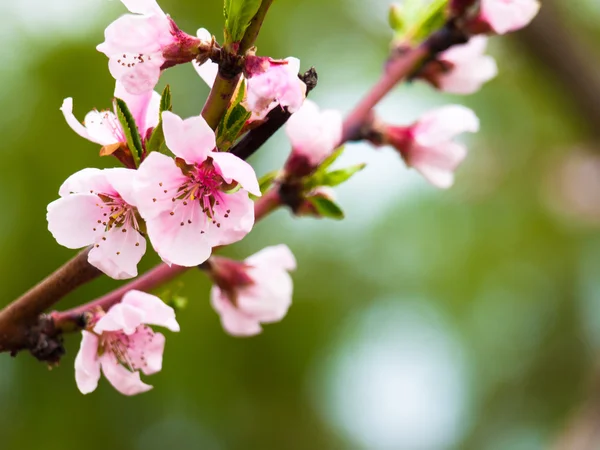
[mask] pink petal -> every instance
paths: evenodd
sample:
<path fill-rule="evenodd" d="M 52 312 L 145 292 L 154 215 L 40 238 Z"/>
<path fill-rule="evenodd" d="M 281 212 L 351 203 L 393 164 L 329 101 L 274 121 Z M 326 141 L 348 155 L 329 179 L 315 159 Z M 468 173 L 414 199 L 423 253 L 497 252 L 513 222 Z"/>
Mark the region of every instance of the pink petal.
<path fill-rule="evenodd" d="M 211 88 L 213 86 L 218 73 L 218 64 L 213 62 L 210 59 L 201 65 L 194 61 L 193 65 L 195 69 L 199 75 L 207 85 Z M 207 30 L 203 28 L 199 28 L 197 32 L 197 37 L 203 41 L 210 42 L 212 39 L 212 34 Z"/>
<path fill-rule="evenodd" d="M 141 291 L 131 290 L 124 295 L 122 302 L 124 304 L 130 305 L 144 312 L 144 316 L 143 323 L 150 325 L 155 325 L 164 327 L 172 331 L 177 332 L 181 329 L 176 321 L 174 309 L 165 304 L 161 299 L 153 295 Z"/>
<path fill-rule="evenodd" d="M 227 297 L 225 297 L 217 286 L 213 286 L 211 290 L 211 303 L 216 312 L 220 315 L 222 325 L 226 332 L 232 335 L 240 337 L 258 335 L 262 330 L 259 321 L 251 317 L 246 316 L 232 305 Z"/>
<path fill-rule="evenodd" d="M 151 92 L 158 82 L 161 72 L 161 68 L 166 59 L 159 53 L 143 53 L 144 63 L 135 63 L 135 66 L 131 66 L 119 61 L 122 55 L 109 58 L 109 70 L 111 74 L 116 80 L 120 81 L 126 90 L 134 95 L 141 95 L 147 92 Z M 137 54 L 129 53 L 122 53 L 127 56 L 127 60 L 131 60 L 135 58 Z"/>
<path fill-rule="evenodd" d="M 419 145 L 426 146 L 431 146 L 449 141 L 455 136 L 464 132 L 477 132 L 479 129 L 479 120 L 472 110 L 460 105 L 450 105 L 436 109 L 425 114 L 421 118 L 413 128 L 414 139 Z"/>
<path fill-rule="evenodd" d="M 206 217 L 197 201 L 189 202 L 185 207 L 182 201 L 178 201 L 173 204 L 173 215 L 167 212 L 147 220 L 148 234 L 155 250 L 166 263 L 189 267 L 198 265 L 207 260 L 211 253 L 213 244 L 208 229 L 209 228 Z"/>
<path fill-rule="evenodd" d="M 49 204 L 47 210 L 48 229 L 59 244 L 68 248 L 75 249 L 92 244 L 102 232 L 104 228 L 98 221 L 102 219 L 102 212 L 97 205 L 101 201 L 96 195 L 88 194 L 74 194 L 59 199 Z"/>
<path fill-rule="evenodd" d="M 98 359 L 98 337 L 94 334 L 87 331 L 82 331 L 82 339 L 79 351 L 75 359 L 75 377 L 77 386 L 82 394 L 87 394 L 93 392 L 96 388 L 101 375 L 100 368 L 100 363 Z"/>
<path fill-rule="evenodd" d="M 138 275 L 137 265 L 145 253 L 146 249 L 146 240 L 140 233 L 130 226 L 126 225 L 122 227 L 113 227 L 102 235 L 96 238 L 95 244 L 88 256 L 88 262 L 112 278 L 116 280 L 134 278 Z"/>
<path fill-rule="evenodd" d="M 93 331 L 97 334 L 101 334 L 104 332 L 122 332 L 129 336 L 136 332 L 137 328 L 143 324 L 144 312 L 137 308 L 123 303 L 118 303 L 110 308 L 106 314 L 100 318 L 94 327 Z"/>
<path fill-rule="evenodd" d="M 91 111 L 85 116 L 84 123 L 87 131 L 94 141 L 99 143 L 102 145 L 109 145 L 121 142 L 125 142 L 125 137 L 121 126 L 116 116 L 111 111 Z"/>
<path fill-rule="evenodd" d="M 152 95 L 149 103 L 145 120 L 145 125 L 140 132 L 142 134 L 142 138 L 149 139 L 148 130 L 156 128 L 160 120 L 160 111 L 161 95 L 153 90 Z"/>
<path fill-rule="evenodd" d="M 99 169 L 93 168 L 85 168 L 73 174 L 63 183 L 59 189 L 59 193 L 62 197 L 67 196 L 72 193 L 91 194 L 96 194 L 100 193 L 109 195 L 116 194 L 116 192 L 106 178 L 105 172 Z"/>
<path fill-rule="evenodd" d="M 492 28 L 497 34 L 504 34 L 511 31 L 515 31 L 528 25 L 538 13 L 540 8 L 540 2 L 537 0 L 481 0 L 481 16 Z"/>
<path fill-rule="evenodd" d="M 498 69 L 494 58 L 487 56 L 483 56 L 469 63 L 457 66 L 447 74 L 441 76 L 439 82 L 441 90 L 445 92 L 465 95 L 477 92 L 485 82 L 489 81 L 497 75 Z"/>
<path fill-rule="evenodd" d="M 126 368 L 119 364 L 115 357 L 111 353 L 107 352 L 100 358 L 103 372 L 106 377 L 116 390 L 124 395 L 131 396 L 151 390 L 152 386 L 146 384 L 141 381 L 139 372 L 129 372 Z"/>
<path fill-rule="evenodd" d="M 160 333 L 155 333 L 148 327 L 141 327 L 138 331 L 129 337 L 129 341 L 128 356 L 134 368 L 141 371 L 146 375 L 151 375 L 159 372 L 162 368 L 162 363 L 165 344 L 165 337 Z"/>
<path fill-rule="evenodd" d="M 210 237 L 212 246 L 223 245 L 228 245 L 243 239 L 251 230 L 254 224 L 254 203 L 248 196 L 247 192 L 243 191 L 239 191 L 232 194 L 224 194 L 221 198 L 219 205 L 215 205 L 215 219 L 222 225 L 218 227 L 211 223 L 210 229 L 207 233 Z M 228 217 L 224 217 L 227 213 Z"/>
<path fill-rule="evenodd" d="M 309 160 L 311 164 L 316 165 L 323 161 L 326 157 L 330 155 L 339 144 L 341 140 L 342 130 L 342 116 L 338 111 L 330 110 L 320 111 L 318 105 L 310 100 L 306 100 L 300 110 L 291 116 L 286 126 L 286 132 L 293 146 L 294 152 L 301 154 Z"/>
<path fill-rule="evenodd" d="M 121 0 L 128 10 L 133 13 L 150 15 L 151 14 L 164 14 L 164 13 L 156 1 L 157 0 Z"/>
<path fill-rule="evenodd" d="M 104 169 L 103 172 L 106 179 L 121 198 L 130 205 L 135 206 L 136 199 L 134 193 L 134 182 L 137 176 L 137 170 L 124 168 L 113 168 L 111 169 Z"/>
<path fill-rule="evenodd" d="M 105 54 L 110 58 L 118 58 L 124 54 L 129 55 L 120 61 L 126 64 L 136 62 L 129 56 L 162 54 L 162 48 L 176 42 L 176 38 L 171 33 L 171 26 L 167 17 L 163 15 L 136 15 L 126 14 L 111 23 L 105 30 L 105 42 L 97 46 L 97 50 Z M 144 57 L 144 64 L 153 61 Z"/>
<path fill-rule="evenodd" d="M 417 148 L 413 150 L 409 162 L 409 164 L 417 170 L 433 185 L 439 188 L 444 189 L 451 187 L 454 181 L 454 172 L 458 166 L 466 157 L 467 151 L 463 145 L 451 142 L 448 142 L 431 148 Z"/>
<path fill-rule="evenodd" d="M 105 145 L 101 142 L 100 142 L 89 134 L 85 126 L 80 123 L 76 118 L 73 113 L 73 98 L 66 98 L 63 103 L 60 109 L 63 113 L 63 114 L 68 125 L 80 136 L 90 141 L 100 145 Z"/>
<path fill-rule="evenodd" d="M 155 127 L 159 119 L 157 110 L 155 119 L 156 123 L 152 125 L 147 124 L 147 119 L 150 105 L 152 101 L 156 102 L 156 96 L 158 96 L 158 107 L 160 104 L 160 95 L 157 93 L 151 90 L 146 91 L 138 95 L 131 94 L 120 81 L 117 80 L 114 94 L 115 98 L 119 98 L 125 102 L 133 117 L 137 125 L 140 135 L 144 138 L 148 127 L 150 126 Z"/>
<path fill-rule="evenodd" d="M 274 246 L 270 246 L 263 249 L 251 256 L 246 258 L 245 262 L 252 266 L 258 266 L 268 268 L 276 268 L 291 271 L 296 270 L 296 261 L 294 256 L 288 246 L 284 244 Z"/>
<path fill-rule="evenodd" d="M 168 213 L 173 209 L 173 203 L 172 199 L 177 195 L 178 190 L 187 179 L 187 178 L 176 165 L 173 159 L 163 154 L 156 152 L 152 152 L 142 163 L 137 171 L 137 175 L 134 181 L 134 202 L 143 218 L 149 220 L 158 216 L 165 212 Z"/>
<path fill-rule="evenodd" d="M 218 172 L 228 184 L 234 180 L 240 184 L 245 190 L 256 196 L 261 196 L 260 188 L 258 182 L 255 171 L 252 166 L 245 161 L 230 153 L 220 152 L 212 152 L 209 156 L 211 157 Z"/>
<path fill-rule="evenodd" d="M 455 45 L 448 50 L 442 53 L 439 57 L 440 60 L 447 61 L 456 64 L 467 63 L 482 56 L 485 52 L 487 46 L 488 38 L 482 35 L 478 35 L 471 38 L 467 43 L 460 45 Z"/>
<path fill-rule="evenodd" d="M 204 162 L 216 145 L 215 133 L 201 116 L 196 116 L 183 120 L 175 114 L 165 110 L 162 115 L 164 133 L 167 146 L 175 155 L 183 159 L 190 164 L 200 164 Z"/>

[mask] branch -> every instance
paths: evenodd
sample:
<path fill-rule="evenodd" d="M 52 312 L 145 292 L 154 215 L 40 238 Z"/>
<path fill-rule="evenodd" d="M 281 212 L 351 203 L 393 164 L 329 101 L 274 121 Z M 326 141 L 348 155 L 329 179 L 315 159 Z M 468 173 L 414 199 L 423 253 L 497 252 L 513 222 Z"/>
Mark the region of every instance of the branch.
<path fill-rule="evenodd" d="M 8 351 L 15 352 L 27 347 L 30 343 L 29 328 L 37 322 L 39 314 L 56 303 L 63 297 L 80 286 L 101 275 L 100 271 L 88 263 L 87 258 L 89 249 L 85 249 L 56 271 L 6 307 L 0 313 L 0 352 Z"/>

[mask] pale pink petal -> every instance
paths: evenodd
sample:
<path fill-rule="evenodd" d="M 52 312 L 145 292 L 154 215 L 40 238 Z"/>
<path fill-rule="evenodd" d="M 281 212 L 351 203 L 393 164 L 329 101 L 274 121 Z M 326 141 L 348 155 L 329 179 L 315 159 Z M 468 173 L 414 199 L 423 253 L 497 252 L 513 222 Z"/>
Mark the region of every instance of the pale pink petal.
<path fill-rule="evenodd" d="M 234 336 L 251 336 L 259 334 L 262 330 L 258 320 L 247 316 L 233 306 L 227 297 L 225 297 L 217 286 L 213 286 L 211 290 L 211 303 L 216 312 L 220 315 L 222 326 L 228 333 Z"/>
<path fill-rule="evenodd" d="M 135 307 L 144 312 L 144 316 L 143 323 L 151 325 L 155 325 L 164 327 L 172 331 L 176 332 L 180 330 L 179 324 L 176 321 L 174 309 L 165 304 L 161 299 L 153 295 L 141 291 L 131 290 L 124 295 L 122 303 Z"/>
<path fill-rule="evenodd" d="M 208 231 L 209 226 L 205 215 L 197 201 L 189 202 L 185 206 L 181 200 L 173 203 L 173 216 L 168 211 L 147 221 L 148 234 L 154 248 L 160 256 L 166 263 L 189 267 L 198 265 L 207 260 L 211 253 L 213 244 Z"/>
<path fill-rule="evenodd" d="M 442 53 L 439 57 L 440 60 L 447 61 L 456 64 L 467 63 L 482 56 L 487 48 L 488 38 L 482 34 L 471 38 L 467 43 L 454 46 Z"/>
<path fill-rule="evenodd" d="M 446 189 L 452 186 L 454 181 L 454 172 L 458 166 L 466 157 L 467 151 L 465 146 L 457 143 L 448 142 L 433 148 L 412 149 L 412 154 L 409 160 L 409 164 L 417 170 L 433 185 L 442 189 Z"/>
<path fill-rule="evenodd" d="M 464 132 L 477 132 L 479 129 L 479 120 L 472 110 L 460 105 L 450 105 L 436 109 L 425 114 L 421 118 L 413 128 L 414 139 L 419 145 L 426 146 L 433 146 L 437 144 L 447 142 L 455 136 Z"/>
<path fill-rule="evenodd" d="M 109 60 L 109 71 L 113 77 L 121 82 L 126 90 L 132 94 L 139 95 L 152 91 L 158 82 L 161 72 L 161 68 L 166 59 L 159 53 L 148 53 L 143 56 L 145 59 L 143 64 L 138 62 L 130 66 L 129 63 L 119 62 L 121 57 L 111 57 Z M 126 57 L 127 62 L 133 60 L 137 54 L 129 53 L 123 53 Z"/>
<path fill-rule="evenodd" d="M 144 316 L 144 312 L 141 310 L 133 306 L 121 303 L 118 303 L 111 307 L 105 315 L 100 318 L 94 327 L 93 331 L 97 334 L 101 334 L 104 332 L 111 332 L 120 331 L 127 335 L 133 334 L 139 326 L 143 324 Z"/>
<path fill-rule="evenodd" d="M 98 337 L 94 334 L 87 331 L 82 331 L 82 339 L 80 348 L 75 360 L 75 377 L 77 386 L 83 395 L 93 392 L 96 388 L 101 374 L 100 369 L 100 363 L 98 359 Z"/>
<path fill-rule="evenodd" d="M 117 193 L 106 178 L 105 172 L 96 168 L 85 168 L 73 174 L 68 178 L 64 182 L 59 189 L 59 195 L 63 196 L 67 196 L 72 193 L 82 193 L 96 194 L 100 193 L 112 195 Z"/>
<path fill-rule="evenodd" d="M 111 169 L 104 169 L 103 172 L 107 180 L 122 199 L 130 205 L 135 206 L 136 199 L 134 195 L 134 182 L 137 176 L 137 170 L 124 168 L 113 168 Z"/>
<path fill-rule="evenodd" d="M 136 277 L 138 273 L 137 266 L 146 251 L 146 240 L 139 232 L 129 225 L 125 225 L 121 227 L 113 227 L 101 236 L 97 237 L 94 246 L 89 253 L 88 258 L 89 263 L 114 279 L 127 279 Z"/>
<path fill-rule="evenodd" d="M 498 72 L 496 61 L 491 56 L 483 56 L 469 64 L 464 64 L 456 67 L 447 74 L 441 76 L 439 82 L 441 90 L 445 92 L 465 95 L 475 93 L 480 89 L 482 85 L 496 76 Z"/>
<path fill-rule="evenodd" d="M 164 13 L 156 1 L 157 0 L 121 0 L 128 10 L 133 13 L 150 15 L 151 14 L 164 14 Z"/>
<path fill-rule="evenodd" d="M 268 268 L 273 267 L 291 271 L 296 269 L 296 261 L 294 256 L 288 246 L 284 244 L 267 247 L 254 254 L 246 259 L 245 262 L 251 266 L 263 267 Z"/>
<path fill-rule="evenodd" d="M 292 116 L 286 125 L 286 132 L 292 144 L 294 151 L 306 157 L 311 164 L 317 165 L 330 155 L 339 144 L 341 140 L 342 132 L 342 116 L 338 111 L 330 110 L 320 111 L 319 107 L 312 101 L 306 100 L 300 110 L 294 114 Z"/>
<path fill-rule="evenodd" d="M 103 373 L 116 390 L 124 395 L 131 396 L 151 390 L 152 386 L 146 384 L 141 381 L 139 372 L 130 372 L 118 362 L 112 353 L 108 352 L 100 357 Z"/>
<path fill-rule="evenodd" d="M 128 356 L 132 365 L 135 370 L 140 370 L 146 375 L 151 375 L 159 372 L 162 368 L 162 363 L 165 344 L 165 337 L 160 333 L 153 332 L 149 327 L 140 327 L 137 332 L 130 336 L 128 342 L 129 346 L 128 351 Z"/>
<path fill-rule="evenodd" d="M 126 14 L 111 23 L 105 30 L 105 42 L 97 46 L 97 50 L 105 54 L 110 58 L 114 57 L 118 59 L 124 54 L 132 56 L 162 54 L 162 47 L 176 42 L 176 38 L 171 34 L 171 26 L 167 17 L 158 15 L 136 15 Z M 137 62 L 138 59 L 127 56 L 120 61 L 125 64 Z M 152 61 L 144 58 L 144 64 Z"/>
<path fill-rule="evenodd" d="M 97 222 L 102 220 L 102 212 L 97 205 L 101 201 L 96 195 L 88 194 L 74 194 L 59 199 L 49 204 L 47 208 L 47 213 L 48 229 L 59 244 L 68 248 L 75 249 L 92 244 L 105 228 Z"/>
<path fill-rule="evenodd" d="M 245 161 L 230 153 L 222 152 L 213 152 L 209 155 L 212 159 L 217 171 L 227 183 L 231 183 L 233 179 L 240 184 L 245 190 L 256 196 L 261 196 L 260 188 L 258 182 L 255 171 L 252 166 Z"/>
<path fill-rule="evenodd" d="M 154 91 L 150 90 L 138 95 L 131 94 L 120 81 L 117 81 L 115 87 L 114 96 L 124 101 L 131 113 L 137 125 L 139 132 L 142 137 L 145 137 L 146 131 L 148 127 L 146 120 L 148 115 L 149 106 L 155 97 L 158 96 L 158 102 L 160 105 L 160 95 Z M 157 111 L 155 120 L 157 124 L 159 119 Z M 150 126 L 157 126 L 155 124 Z"/>
<path fill-rule="evenodd" d="M 152 95 L 149 103 L 145 120 L 145 125 L 140 131 L 142 138 L 148 139 L 151 137 L 148 133 L 149 130 L 156 128 L 160 120 L 160 111 L 161 95 L 153 90 Z"/>
<path fill-rule="evenodd" d="M 179 188 L 187 179 L 176 165 L 174 159 L 157 152 L 152 152 L 142 163 L 137 171 L 137 175 L 134 181 L 134 190 L 135 204 L 144 219 L 149 220 L 165 212 L 168 214 L 173 209 L 173 203 L 172 199 L 176 196 Z"/>
<path fill-rule="evenodd" d="M 213 246 L 222 245 L 228 245 L 243 239 L 251 230 L 254 224 L 254 202 L 248 197 L 248 193 L 244 191 L 239 191 L 232 194 L 222 194 L 219 205 L 215 205 L 215 221 L 222 226 L 218 227 L 214 224 L 210 223 L 210 229 L 208 232 Z"/>
<path fill-rule="evenodd" d="M 193 65 L 195 69 L 204 82 L 211 88 L 213 86 L 218 73 L 218 64 L 213 62 L 209 59 L 201 65 L 194 61 Z M 212 39 L 212 34 L 207 30 L 203 28 L 199 28 L 197 32 L 197 37 L 203 41 L 208 41 L 209 43 Z"/>
<path fill-rule="evenodd" d="M 216 145 L 216 141 L 214 132 L 207 123 L 202 116 L 196 116 L 183 120 L 175 114 L 165 110 L 162 115 L 165 140 L 168 148 L 177 156 L 183 159 L 190 164 L 200 164 L 204 162 Z"/>
<path fill-rule="evenodd" d="M 511 31 L 515 31 L 524 27 L 530 23 L 540 10 L 540 2 L 537 0 L 481 0 L 481 18 L 488 23 L 495 32 L 499 34 L 504 34 Z"/>
<path fill-rule="evenodd" d="M 66 121 L 69 126 L 80 136 L 90 141 L 100 145 L 105 145 L 101 142 L 100 142 L 89 134 L 85 126 L 77 120 L 73 113 L 73 98 L 66 98 L 63 103 L 60 109 L 62 111 Z"/>
<path fill-rule="evenodd" d="M 238 308 L 247 315 L 256 318 L 262 323 L 271 323 L 280 321 L 284 318 L 292 302 L 293 283 L 291 278 L 287 271 L 282 270 L 263 268 L 252 268 L 248 270 L 248 274 L 255 280 L 255 284 L 246 288 L 240 290 L 238 297 Z"/>
<path fill-rule="evenodd" d="M 116 116 L 110 111 L 91 111 L 85 116 L 84 123 L 87 131 L 94 141 L 104 146 L 126 141 L 126 139 L 121 126 Z"/>

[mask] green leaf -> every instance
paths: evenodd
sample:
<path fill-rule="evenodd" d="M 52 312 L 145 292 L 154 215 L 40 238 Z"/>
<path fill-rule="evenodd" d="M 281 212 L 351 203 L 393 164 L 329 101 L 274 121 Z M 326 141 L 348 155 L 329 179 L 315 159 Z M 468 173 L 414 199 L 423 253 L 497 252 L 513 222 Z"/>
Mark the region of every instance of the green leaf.
<path fill-rule="evenodd" d="M 333 187 L 343 183 L 348 180 L 354 175 L 358 172 L 362 170 L 366 166 L 365 162 L 360 164 L 341 169 L 329 172 L 323 175 L 319 181 L 318 186 L 329 186 Z"/>
<path fill-rule="evenodd" d="M 262 176 L 259 181 L 259 186 L 261 193 L 265 193 L 271 186 L 279 174 L 279 170 L 275 170 L 275 171 L 270 172 Z"/>
<path fill-rule="evenodd" d="M 400 29 L 396 29 L 396 40 L 400 42 L 413 44 L 415 45 L 420 43 L 435 31 L 441 28 L 447 19 L 446 15 L 448 0 L 406 0 L 403 4 L 403 12 L 402 17 L 403 21 L 403 25 Z"/>
<path fill-rule="evenodd" d="M 135 162 L 137 168 L 140 163 L 140 159 L 143 152 L 143 148 L 136 122 L 126 104 L 122 99 L 115 98 L 114 102 L 115 109 L 119 121 L 124 131 L 127 143 Z"/>
<path fill-rule="evenodd" d="M 405 25 L 404 14 L 403 8 L 398 4 L 391 4 L 388 15 L 388 20 L 391 28 L 397 33 L 401 33 L 404 29 Z"/>
<path fill-rule="evenodd" d="M 318 173 L 325 173 L 328 168 L 340 157 L 344 150 L 344 146 L 342 146 L 337 149 L 327 158 L 322 162 L 317 170 Z"/>
<path fill-rule="evenodd" d="M 315 208 L 318 213 L 321 217 L 330 218 L 336 220 L 341 220 L 344 218 L 344 214 L 342 210 L 336 203 L 329 199 L 319 196 L 315 196 L 307 199 Z"/>
<path fill-rule="evenodd" d="M 238 93 L 221 121 L 217 131 L 217 147 L 222 151 L 227 151 L 238 138 L 246 122 L 252 114 L 244 108 L 241 103 L 243 101 L 245 94 L 245 82 L 243 81 L 238 89 Z"/>
<path fill-rule="evenodd" d="M 252 19 L 256 14 L 261 6 L 262 0 L 225 0 L 224 5 L 225 27 L 225 45 L 227 45 L 241 41 Z"/>
<path fill-rule="evenodd" d="M 164 90 L 161 96 L 160 106 L 159 113 L 159 122 L 157 126 L 153 131 L 149 140 L 147 144 L 147 152 L 149 153 L 153 151 L 161 151 L 165 141 L 162 120 L 162 113 L 165 111 L 172 111 L 172 100 L 170 87 L 171 86 L 167 85 Z"/>

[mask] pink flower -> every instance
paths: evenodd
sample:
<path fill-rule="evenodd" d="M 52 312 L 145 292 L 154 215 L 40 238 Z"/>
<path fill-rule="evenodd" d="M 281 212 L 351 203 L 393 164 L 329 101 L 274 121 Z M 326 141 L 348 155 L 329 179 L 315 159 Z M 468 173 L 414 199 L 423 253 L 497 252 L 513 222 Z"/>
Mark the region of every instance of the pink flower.
<path fill-rule="evenodd" d="M 183 120 L 171 112 L 163 112 L 163 128 L 167 145 L 176 156 L 176 160 L 153 151 L 139 167 L 135 189 L 136 203 L 142 216 L 146 220 L 148 233 L 154 247 L 165 262 L 185 266 L 194 266 L 202 263 L 209 257 L 214 246 L 231 244 L 243 238 L 251 229 L 254 223 L 254 211 L 253 202 L 248 196 L 248 192 L 260 196 L 260 191 L 254 170 L 249 164 L 231 154 L 215 151 L 215 134 L 201 116 Z"/>
<path fill-rule="evenodd" d="M 490 56 L 484 55 L 487 44 L 487 37 L 483 36 L 474 36 L 468 43 L 455 46 L 444 52 L 437 58 L 441 65 L 442 69 L 431 77 L 434 85 L 438 86 L 440 90 L 451 93 L 458 94 L 471 94 L 479 90 L 483 84 L 496 76 L 498 71 L 495 60 Z"/>
<path fill-rule="evenodd" d="M 64 182 L 59 191 L 61 198 L 48 205 L 47 216 L 49 230 L 59 244 L 72 249 L 93 245 L 88 257 L 88 262 L 114 279 L 125 279 L 137 276 L 137 265 L 146 251 L 146 240 L 140 232 L 139 222 L 132 193 L 132 187 L 135 171 L 131 169 L 120 168 L 100 170 L 88 168 L 75 173 Z"/>
<path fill-rule="evenodd" d="M 193 65 L 196 70 L 198 74 L 207 85 L 211 88 L 213 86 L 218 73 L 219 68 L 218 64 L 209 59 L 204 62 L 200 65 L 197 61 L 193 61 Z M 206 29 L 202 28 L 197 30 L 197 37 L 201 40 L 207 42 L 212 41 L 212 34 Z"/>
<path fill-rule="evenodd" d="M 292 144 L 293 151 L 286 165 L 286 172 L 303 175 L 306 170 L 311 171 L 330 155 L 336 147 L 340 144 L 342 135 L 342 116 L 337 110 L 320 110 L 317 104 L 310 100 L 306 100 L 300 110 L 293 114 L 286 124 L 286 132 Z"/>
<path fill-rule="evenodd" d="M 203 43 L 198 39 L 183 33 L 158 5 L 155 0 L 121 0 L 131 13 L 122 16 L 107 27 L 105 31 L 105 41 L 97 46 L 97 50 L 109 57 L 109 70 L 114 78 L 121 81 L 126 89 L 133 94 L 139 94 L 152 90 L 158 82 L 162 69 L 180 63 L 192 61 L 199 53 L 199 46 Z"/>
<path fill-rule="evenodd" d="M 122 301 L 114 306 L 96 321 L 91 331 L 84 331 L 80 349 L 75 360 L 75 377 L 78 388 L 84 394 L 92 393 L 96 388 L 102 371 L 110 383 L 121 393 L 129 396 L 148 391 L 153 388 L 140 380 L 140 371 L 146 375 L 151 375 L 161 370 L 165 341 L 164 335 L 153 331 L 148 325 L 161 326 L 175 332 L 179 331 L 179 325 L 176 320 L 174 310 L 165 304 L 157 297 L 140 291 L 132 290 L 125 294 Z"/>
<path fill-rule="evenodd" d="M 296 263 L 295 258 L 287 246 L 279 245 L 266 248 L 246 259 L 243 264 L 220 258 L 211 259 L 215 283 L 211 291 L 211 302 L 214 309 L 220 316 L 223 327 L 229 333 L 235 336 L 250 336 L 258 334 L 262 331 L 260 324 L 277 322 L 283 319 L 291 305 L 293 285 L 289 272 L 296 269 Z"/>
<path fill-rule="evenodd" d="M 457 105 L 450 105 L 429 112 L 422 116 L 420 120 L 408 128 L 398 127 L 388 127 L 386 131 L 386 140 L 398 150 L 408 166 L 416 169 L 433 185 L 440 188 L 449 188 L 454 183 L 454 172 L 466 155 L 466 146 L 452 141 L 453 137 L 464 132 L 477 132 L 479 128 L 479 120 L 471 110 L 463 106 Z"/>
<path fill-rule="evenodd" d="M 257 74 L 251 73 L 247 73 L 247 97 L 246 101 L 247 109 L 252 112 L 256 120 L 264 118 L 268 112 L 278 105 L 282 107 L 287 107 L 288 111 L 293 113 L 299 110 L 303 103 L 306 95 L 306 86 L 298 77 L 300 66 L 300 60 L 291 57 L 281 62 L 271 62 L 266 69 L 261 69 Z"/>
<path fill-rule="evenodd" d="M 126 138 L 122 127 L 115 113 L 108 111 L 90 111 L 85 117 L 83 126 L 73 115 L 73 98 L 66 98 L 63 103 L 61 110 L 69 126 L 82 137 L 94 143 L 107 147 L 122 145 L 126 145 Z M 158 125 L 159 120 L 160 96 L 157 92 L 149 91 L 140 95 L 130 94 L 118 80 L 115 87 L 114 96 L 121 99 L 126 103 L 136 122 L 142 140 L 149 138 L 149 132 Z"/>
<path fill-rule="evenodd" d="M 503 34 L 520 29 L 528 25 L 537 14 L 540 8 L 540 2 L 537 0 L 480 0 L 480 13 L 479 20 L 488 24 L 491 29 L 498 34 Z"/>

